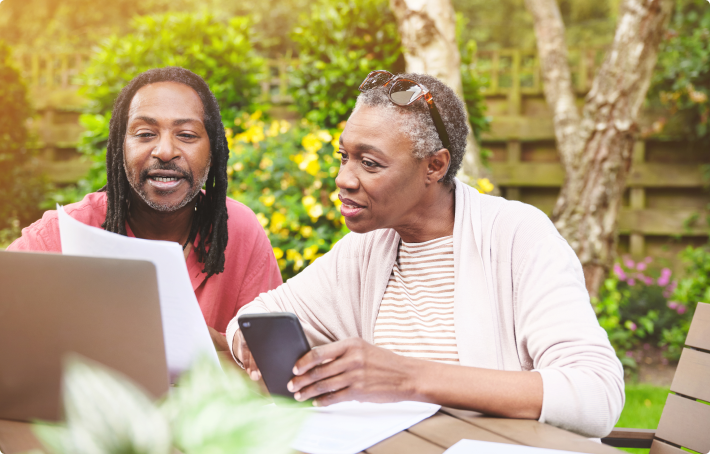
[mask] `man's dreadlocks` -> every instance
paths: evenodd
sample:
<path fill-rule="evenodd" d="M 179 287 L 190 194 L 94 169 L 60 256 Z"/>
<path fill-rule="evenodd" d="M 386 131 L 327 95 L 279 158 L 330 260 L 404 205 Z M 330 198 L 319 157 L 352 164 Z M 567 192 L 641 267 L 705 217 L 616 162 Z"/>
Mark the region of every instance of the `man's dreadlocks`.
<path fill-rule="evenodd" d="M 199 261 L 205 264 L 203 271 L 209 277 L 224 271 L 225 257 L 224 253 L 228 241 L 227 210 L 226 206 L 228 146 L 217 100 L 204 80 L 199 76 L 188 70 L 178 67 L 166 67 L 147 71 L 134 78 L 121 92 L 115 102 L 111 118 L 106 160 L 107 170 L 107 185 L 101 190 L 107 192 L 107 208 L 106 219 L 102 226 L 105 230 L 123 235 L 127 234 L 125 225 L 128 208 L 130 189 L 124 166 L 124 141 L 127 129 L 129 107 L 137 91 L 144 86 L 160 82 L 177 82 L 188 86 L 195 90 L 202 101 L 204 113 L 204 124 L 209 138 L 211 150 L 211 166 L 205 186 L 205 192 L 198 193 L 198 201 L 188 241 L 193 244 L 199 233 L 199 242 L 196 248 Z"/>

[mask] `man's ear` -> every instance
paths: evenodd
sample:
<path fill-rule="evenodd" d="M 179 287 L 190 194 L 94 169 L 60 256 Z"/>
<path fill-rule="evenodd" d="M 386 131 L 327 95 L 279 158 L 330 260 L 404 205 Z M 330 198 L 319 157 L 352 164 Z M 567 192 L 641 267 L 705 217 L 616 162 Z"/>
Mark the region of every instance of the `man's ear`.
<path fill-rule="evenodd" d="M 427 177 L 427 184 L 441 182 L 446 175 L 449 169 L 451 161 L 451 156 L 449 150 L 443 147 L 428 158 Z"/>

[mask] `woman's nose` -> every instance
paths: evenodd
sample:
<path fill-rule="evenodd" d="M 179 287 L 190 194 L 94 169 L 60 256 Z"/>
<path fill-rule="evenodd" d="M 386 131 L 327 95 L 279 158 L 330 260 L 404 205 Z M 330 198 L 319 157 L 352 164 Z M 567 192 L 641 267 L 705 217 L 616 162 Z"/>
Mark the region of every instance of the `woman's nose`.
<path fill-rule="evenodd" d="M 350 190 L 356 190 L 359 185 L 359 181 L 356 176 L 352 170 L 349 169 L 352 167 L 347 164 L 341 164 L 339 171 L 335 179 L 336 186 L 341 189 Z"/>

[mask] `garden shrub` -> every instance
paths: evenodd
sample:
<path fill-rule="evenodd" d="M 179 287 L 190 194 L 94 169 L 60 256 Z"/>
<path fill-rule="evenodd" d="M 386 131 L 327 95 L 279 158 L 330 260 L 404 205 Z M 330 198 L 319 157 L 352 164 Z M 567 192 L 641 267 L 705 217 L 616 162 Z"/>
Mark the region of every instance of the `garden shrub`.
<path fill-rule="evenodd" d="M 710 52 L 710 11 L 706 0 L 683 0 L 678 2 L 674 16 L 671 21 L 665 40 L 661 43 L 658 60 L 649 97 L 651 101 L 668 109 L 671 116 L 675 116 L 674 126 L 683 129 L 677 132 L 697 141 L 706 146 L 710 146 Z M 663 118 L 657 124 L 657 131 L 661 129 L 667 119 Z"/>
<path fill-rule="evenodd" d="M 637 365 L 631 351 L 645 344 L 654 345 L 660 347 L 664 346 L 664 332 L 683 322 L 687 317 L 687 307 L 676 302 L 669 301 L 674 293 L 677 283 L 672 277 L 672 272 L 669 268 L 653 269 L 651 256 L 637 262 L 628 257 L 624 257 L 615 264 L 612 271 L 600 290 L 599 298 L 593 301 L 600 325 L 607 331 L 610 341 L 621 361 L 627 369 L 634 370 Z"/>
<path fill-rule="evenodd" d="M 250 20 L 246 17 L 235 17 L 227 23 L 219 21 L 207 14 L 169 13 L 161 15 L 134 18 L 131 33 L 125 36 L 113 36 L 107 39 L 92 56 L 82 76 L 83 94 L 91 101 L 90 110 L 79 119 L 86 130 L 78 149 L 93 163 L 90 173 L 75 186 L 56 191 L 47 200 L 44 207 L 51 208 L 56 203 L 69 203 L 81 199 L 83 195 L 101 188 L 106 183 L 105 156 L 112 106 L 121 89 L 138 74 L 152 68 L 170 66 L 179 66 L 191 70 L 205 79 L 218 100 L 224 122 L 229 125 L 244 112 L 252 112 L 264 107 L 260 102 L 261 96 L 260 80 L 266 73 L 265 61 L 253 50 L 251 42 Z"/>
<path fill-rule="evenodd" d="M 354 106 L 360 83 L 371 70 L 386 69 L 394 73 L 404 71 L 404 60 L 396 22 L 387 0 L 317 0 L 312 2 L 309 10 L 301 15 L 291 37 L 298 47 L 298 64 L 290 74 L 293 99 L 298 113 L 313 123 L 332 129 L 346 119 Z"/>
<path fill-rule="evenodd" d="M 348 230 L 338 209 L 340 202 L 337 196 L 338 190 L 334 183 L 340 164 L 337 152 L 340 129 L 321 129 L 303 121 L 295 125 L 283 120 L 264 121 L 258 112 L 237 120 L 237 125 L 245 130 L 237 134 L 227 130 L 231 153 L 228 171 L 230 178 L 230 196 L 244 203 L 257 213 L 257 217 L 268 235 L 284 279 L 294 276 L 308 264 L 330 249 Z"/>
<path fill-rule="evenodd" d="M 0 245 L 4 246 L 19 235 L 19 227 L 36 219 L 45 188 L 44 180 L 32 170 L 29 162 L 34 152 L 29 143 L 29 134 L 26 124 L 32 110 L 27 95 L 27 89 L 11 59 L 10 47 L 0 41 L 0 112 Z"/>

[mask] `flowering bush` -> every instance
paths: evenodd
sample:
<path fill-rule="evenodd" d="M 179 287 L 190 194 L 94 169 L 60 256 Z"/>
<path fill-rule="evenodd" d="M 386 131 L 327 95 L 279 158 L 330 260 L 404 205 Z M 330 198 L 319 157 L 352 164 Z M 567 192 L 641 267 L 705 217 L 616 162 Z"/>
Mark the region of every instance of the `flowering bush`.
<path fill-rule="evenodd" d="M 327 251 L 348 232 L 338 208 L 341 203 L 337 196 L 335 180 L 339 167 L 339 156 L 335 154 L 341 129 L 322 129 L 305 122 L 294 125 L 284 120 L 267 122 L 263 120 L 260 111 L 250 116 L 245 115 L 235 121 L 236 126 L 244 132 L 234 133 L 230 128 L 227 132 L 231 152 L 228 171 L 231 180 L 229 192 L 230 196 L 244 203 L 257 213 L 257 217 L 268 235 L 284 279 L 292 277 L 308 264 Z"/>
<path fill-rule="evenodd" d="M 672 278 L 672 271 L 668 268 L 656 269 L 652 267 L 652 257 L 647 257 L 643 260 L 636 262 L 629 257 L 624 257 L 614 265 L 612 273 L 605 281 L 598 299 L 593 302 L 601 326 L 607 331 L 610 340 L 622 362 L 628 368 L 635 369 L 636 363 L 630 351 L 645 343 L 661 347 L 666 345 L 664 333 L 683 323 L 687 315 L 688 309 L 686 305 L 675 301 L 670 301 L 678 283 Z"/>

